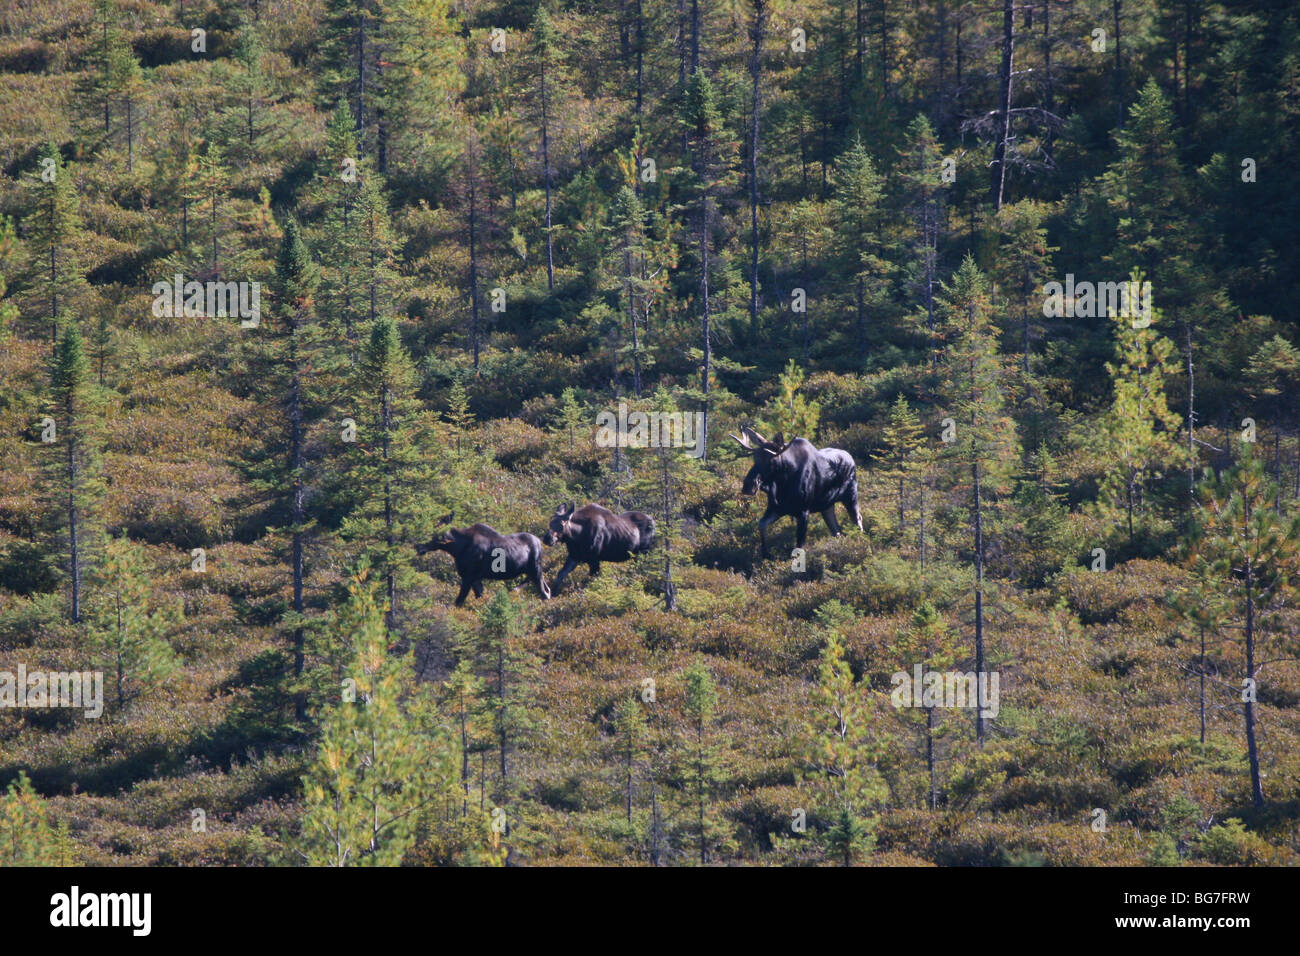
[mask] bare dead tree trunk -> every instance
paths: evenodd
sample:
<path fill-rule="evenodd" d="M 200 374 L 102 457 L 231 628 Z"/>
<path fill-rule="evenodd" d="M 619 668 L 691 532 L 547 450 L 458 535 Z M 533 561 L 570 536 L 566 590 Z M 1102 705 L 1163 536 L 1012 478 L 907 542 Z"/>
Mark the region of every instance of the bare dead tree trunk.
<path fill-rule="evenodd" d="M 552 224 L 552 188 L 551 165 L 549 154 L 548 103 L 546 79 L 546 62 L 544 54 L 541 58 L 540 78 L 542 117 L 542 150 L 544 170 L 545 205 L 545 223 L 548 291 L 554 291 L 554 266 Z"/>
<path fill-rule="evenodd" d="M 762 43 L 769 13 L 766 0 L 752 0 L 753 9 L 750 30 L 750 36 L 752 43 L 750 63 L 752 94 L 749 161 L 750 237 L 751 266 L 750 287 L 750 318 L 752 331 L 757 336 L 759 329 L 758 269 L 759 265 L 758 222 L 759 192 L 758 181 L 759 119 L 761 104 L 761 57 Z"/>
<path fill-rule="evenodd" d="M 1001 210 L 1005 186 L 1006 159 L 1010 135 L 1014 48 L 1014 0 L 1003 0 L 1003 28 L 1000 82 L 1000 112 L 992 172 L 991 197 L 995 212 Z"/>

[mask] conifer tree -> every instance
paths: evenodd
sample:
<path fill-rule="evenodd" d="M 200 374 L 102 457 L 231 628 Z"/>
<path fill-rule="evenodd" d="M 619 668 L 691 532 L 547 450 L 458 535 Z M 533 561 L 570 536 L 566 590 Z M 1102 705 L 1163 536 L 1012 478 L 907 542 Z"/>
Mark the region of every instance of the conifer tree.
<path fill-rule="evenodd" d="M 470 431 L 474 427 L 475 417 L 470 407 L 469 397 L 463 381 L 457 377 L 448 389 L 446 420 L 451 429 L 454 442 L 454 456 L 458 462 L 463 458 Z"/>
<path fill-rule="evenodd" d="M 379 113 L 376 125 L 377 148 L 376 169 L 398 188 L 430 196 L 447 181 L 457 158 L 457 136 L 464 119 L 453 107 L 467 84 L 459 65 L 463 54 L 462 28 L 457 8 L 450 0 L 386 0 L 387 14 L 384 30 L 385 54 L 379 64 L 381 80 L 375 103 Z"/>
<path fill-rule="evenodd" d="M 492 724 L 485 681 L 474 673 L 472 659 L 466 658 L 458 662 L 452 674 L 443 686 L 443 706 L 454 735 L 458 738 L 460 761 L 459 774 L 462 791 L 461 817 L 468 816 L 471 774 L 470 765 L 472 752 L 483 752 L 488 743 L 487 732 Z M 486 779 L 479 782 L 481 789 L 486 789 Z"/>
<path fill-rule="evenodd" d="M 354 458 L 349 467 L 349 483 L 354 489 L 355 509 L 343 526 L 344 537 L 365 541 L 370 563 L 383 582 L 387 605 L 385 620 L 390 631 L 395 625 L 400 587 L 411 574 L 409 541 L 420 540 L 438 506 L 430 501 L 430 490 L 434 483 L 428 456 L 421 449 L 435 443 L 422 407 L 414 396 L 416 373 L 412 362 L 400 340 L 396 323 L 384 315 L 371 324 L 369 341 L 355 370 L 347 408 L 359 425 L 359 440 L 349 446 Z"/>
<path fill-rule="evenodd" d="M 70 322 L 59 342 L 52 367 L 51 388 L 56 434 L 61 439 L 55 447 L 63 449 L 62 460 L 58 467 L 63 523 L 55 523 L 67 533 L 68 569 L 71 589 L 70 618 L 74 624 L 82 621 L 82 578 L 91 542 L 90 524 L 94 508 L 102 493 L 99 440 L 101 429 L 96 413 L 98 402 L 89 374 L 89 364 L 78 325 Z"/>
<path fill-rule="evenodd" d="M 514 786 L 509 770 L 509 754 L 530 731 L 534 723 L 529 677 L 536 663 L 522 641 L 531 624 L 523 609 L 504 587 L 499 587 L 482 610 L 477 634 L 471 646 L 476 672 L 484 677 L 490 701 L 492 735 L 495 739 L 498 760 L 499 786 L 496 797 L 500 806 L 506 804 L 512 795 Z M 510 815 L 507 811 L 506 836 L 511 832 Z"/>
<path fill-rule="evenodd" d="M 51 814 L 46 802 L 35 790 L 25 770 L 19 769 L 17 778 L 10 782 L 0 801 L 0 866 L 43 867 L 63 867 L 75 864 L 75 846 L 69 834 L 66 821 L 52 822 Z"/>
<path fill-rule="evenodd" d="M 625 186 L 620 189 L 611 210 L 611 229 L 616 245 L 616 253 L 621 265 L 622 293 L 628 322 L 629 344 L 633 365 L 633 394 L 640 399 L 642 392 L 643 347 L 638 314 L 638 302 L 644 303 L 646 298 L 645 281 L 642 277 L 646 271 L 645 220 L 641 202 L 632 188 Z"/>
<path fill-rule="evenodd" d="M 211 251 L 209 268 L 214 274 L 219 271 L 219 254 L 222 231 L 220 219 L 222 204 L 229 196 L 231 172 L 227 162 L 225 149 L 220 143 L 209 140 L 203 153 L 197 157 L 194 177 L 191 183 L 191 200 L 207 205 L 208 232 Z"/>
<path fill-rule="evenodd" d="M 156 599 L 150 579 L 153 572 L 142 548 L 123 537 L 109 539 L 105 547 L 103 558 L 94 576 L 92 592 L 94 605 L 90 617 L 91 626 L 89 643 L 97 664 L 108 673 L 118 710 L 153 691 L 166 682 L 178 669 L 180 662 L 170 643 L 170 638 L 180 624 L 182 613 L 180 603 Z"/>
<path fill-rule="evenodd" d="M 899 150 L 898 171 L 902 212 L 913 227 L 906 244 L 911 253 L 906 271 L 909 285 L 916 289 L 925 312 L 925 323 L 928 335 L 934 336 L 936 329 L 935 298 L 939 281 L 939 246 L 944 224 L 944 192 L 942 176 L 942 153 L 937 137 L 928 119 L 922 113 L 908 126 L 906 144 Z"/>
<path fill-rule="evenodd" d="M 864 685 L 855 681 L 845 657 L 843 641 L 837 630 L 830 629 L 821 653 L 816 680 L 812 693 L 812 708 L 805 727 L 804 768 L 798 776 L 809 788 L 818 814 L 829 824 L 822 838 L 828 855 L 848 867 L 874 847 L 874 823 L 870 812 L 885 796 L 884 786 L 873 764 L 870 705 Z"/>
<path fill-rule="evenodd" d="M 916 475 L 920 467 L 917 453 L 924 442 L 924 430 L 919 418 L 900 392 L 891 408 L 889 422 L 883 433 L 884 449 L 878 458 L 887 468 L 886 477 L 897 483 L 898 495 L 898 528 L 901 536 L 906 520 L 906 488 L 908 481 Z"/>
<path fill-rule="evenodd" d="M 822 407 L 818 402 L 809 399 L 800 391 L 806 379 L 805 371 L 791 358 L 777 381 L 778 391 L 765 411 L 763 423 L 768 429 L 792 437 L 802 437 L 815 440 Z"/>
<path fill-rule="evenodd" d="M 1274 459 L 1273 480 L 1278 498 L 1275 502 L 1275 510 L 1280 510 L 1283 487 L 1282 470 L 1281 437 L 1285 427 L 1289 424 L 1297 438 L 1293 497 L 1300 498 L 1300 410 L 1295 407 L 1293 396 L 1300 392 L 1300 351 L 1280 335 L 1274 335 L 1271 339 L 1263 343 L 1249 359 L 1244 372 L 1247 392 L 1259 407 L 1257 418 L 1267 417 L 1273 433 Z"/>
<path fill-rule="evenodd" d="M 317 753 L 303 780 L 305 806 L 298 852 L 309 865 L 340 866 L 397 866 L 414 843 L 418 815 L 454 791 L 456 748 L 426 700 L 412 693 L 409 656 L 390 652 L 380 603 L 364 569 L 349 581 L 348 598 L 330 629 L 333 641 L 347 650 L 350 661 L 343 684 L 317 715 L 321 730 Z"/>
<path fill-rule="evenodd" d="M 1169 604 L 1190 629 L 1197 649 L 1194 661 L 1187 669 L 1195 678 L 1197 685 L 1197 708 L 1199 740 L 1202 745 L 1206 744 L 1210 705 L 1211 681 L 1215 679 L 1217 671 L 1209 656 L 1209 650 L 1219 651 L 1223 641 L 1225 621 L 1231 616 L 1232 609 L 1213 565 L 1185 543 L 1184 550 L 1188 552 L 1191 575 L 1186 585 L 1169 595 Z"/>
<path fill-rule="evenodd" d="M 887 281 L 893 270 L 892 264 L 885 258 L 881 227 L 883 183 L 867 150 L 859 138 L 840 158 L 835 169 L 835 197 L 832 204 L 836 235 L 843 259 L 844 274 L 850 278 L 855 328 L 854 338 L 857 359 L 860 364 L 866 360 L 867 340 L 867 312 L 870 307 L 879 306 L 887 300 Z"/>
<path fill-rule="evenodd" d="M 818 203 L 804 198 L 790 207 L 778 234 L 782 247 L 791 255 L 787 261 L 798 266 L 792 266 L 794 288 L 804 290 L 803 308 L 799 315 L 800 336 L 803 362 L 807 365 L 811 354 L 811 327 L 809 305 L 813 295 L 812 283 L 814 270 L 819 269 L 834 234 L 826 222 L 826 210 Z"/>
<path fill-rule="evenodd" d="M 904 670 L 910 674 L 916 665 L 920 664 L 924 674 L 945 671 L 955 664 L 958 654 L 955 637 L 949 631 L 942 617 L 930 602 L 925 601 L 914 611 L 908 628 L 901 636 L 896 654 Z M 938 758 L 936 754 L 936 743 L 943 733 L 942 720 L 943 710 L 929 696 L 929 687 L 922 694 L 921 709 L 924 715 L 922 738 L 927 774 L 926 806 L 932 811 L 937 810 L 940 790 L 937 777 Z M 901 711 L 909 716 L 915 713 L 915 708 L 905 708 Z"/>
<path fill-rule="evenodd" d="M 560 37 L 551 20 L 545 4 L 538 4 L 532 24 L 534 61 L 537 68 L 537 106 L 539 117 L 545 210 L 544 231 L 546 249 L 547 289 L 553 292 L 555 283 L 552 211 L 552 182 L 553 172 L 550 141 L 551 117 L 553 109 L 555 62 L 559 56 Z M 548 87 L 548 71 L 551 77 Z"/>
<path fill-rule="evenodd" d="M 115 0 L 95 0 L 94 41 L 90 49 L 90 69 L 78 86 L 78 91 L 85 103 L 87 113 L 102 112 L 105 139 L 111 134 L 112 103 L 120 97 L 128 101 L 137 92 L 142 70 L 119 23 L 120 12 Z"/>
<path fill-rule="evenodd" d="M 389 14 L 387 0 L 327 0 L 324 7 L 321 59 L 318 74 L 325 102 L 333 104 L 344 98 L 350 104 L 358 143 L 366 153 L 372 155 L 379 145 L 374 130 L 376 106 L 380 91 L 382 73 L 378 63 L 389 51 L 383 33 Z"/>
<path fill-rule="evenodd" d="M 1027 199 L 1005 205 L 998 211 L 999 251 L 996 279 L 1009 306 L 1007 319 L 1008 331 L 1013 320 L 1018 318 L 1020 327 L 1020 350 L 1022 354 L 1022 372 L 1028 377 L 1031 372 L 1031 356 L 1034 339 L 1041 337 L 1041 303 L 1040 292 L 1051 264 L 1051 254 L 1058 250 L 1048 245 L 1046 224 L 1047 209 L 1033 200 Z"/>
<path fill-rule="evenodd" d="M 232 158 L 242 159 L 245 164 L 253 164 L 261 159 L 270 130 L 267 125 L 260 122 L 260 115 L 273 92 L 264 64 L 266 50 L 259 28 L 253 23 L 246 21 L 241 25 L 235 41 L 234 60 L 238 69 L 232 84 L 237 100 L 237 111 L 242 130 L 240 135 L 232 135 L 229 142 Z"/>
<path fill-rule="evenodd" d="M 19 314 L 18 306 L 6 297 L 8 290 L 8 281 L 6 276 L 0 271 L 0 349 L 6 346 L 12 330 L 12 324 Z M 12 219 L 4 215 L 0 220 L 0 263 L 7 262 L 10 253 L 16 243 L 16 235 Z"/>
<path fill-rule="evenodd" d="M 1132 318 L 1118 315 L 1111 317 L 1116 333 L 1116 361 L 1105 365 L 1112 381 L 1113 399 L 1102 425 L 1102 461 L 1111 463 L 1101 482 L 1100 499 L 1105 506 L 1124 508 L 1128 541 L 1132 544 L 1135 532 L 1135 518 L 1142 510 L 1143 492 L 1149 481 L 1164 470 L 1181 464 L 1184 456 L 1175 438 L 1181 425 L 1180 417 L 1168 407 L 1165 386 L 1173 353 L 1173 344 L 1155 330 L 1160 312 L 1153 310 L 1149 325 L 1143 325 Z"/>
<path fill-rule="evenodd" d="M 953 424 L 953 441 L 946 447 L 959 488 L 968 474 L 974 584 L 974 654 L 977 679 L 984 680 L 985 643 L 984 624 L 986 525 L 989 499 L 1005 492 L 1019 456 L 1015 425 L 1005 409 L 1005 367 L 997 348 L 997 330 L 992 320 L 992 308 L 987 280 L 968 255 L 949 283 L 943 284 L 939 303 L 945 320 L 942 331 L 947 341 L 942 360 L 942 393 Z M 975 708 L 976 738 L 982 747 L 985 737 L 983 707 Z"/>
<path fill-rule="evenodd" d="M 1110 216 L 1115 240 L 1105 260 L 1125 276 L 1137 271 L 1152 282 L 1164 314 L 1177 317 L 1186 384 L 1184 420 L 1187 430 L 1188 504 L 1190 508 L 1198 470 L 1198 443 L 1195 437 L 1197 382 L 1240 372 L 1220 359 L 1226 350 L 1202 347 L 1202 339 L 1231 336 L 1232 307 L 1213 283 L 1210 271 L 1199 266 L 1210 245 L 1191 210 L 1196 202 L 1192 182 L 1180 162 L 1173 115 L 1168 100 L 1152 76 L 1144 86 L 1115 135 L 1115 157 L 1098 180 L 1098 188 Z"/>
<path fill-rule="evenodd" d="M 651 502 L 655 519 L 655 553 L 663 557 L 663 573 L 661 581 L 665 610 L 674 612 L 677 608 L 674 568 L 681 560 L 685 538 L 682 532 L 681 506 L 683 501 L 690 500 L 702 493 L 708 479 L 695 454 L 698 449 L 686 446 L 687 435 L 683 434 L 678 441 L 662 441 L 650 452 L 651 468 L 638 469 L 630 490 L 636 500 Z M 662 385 L 656 389 L 651 406 L 654 412 L 664 415 L 674 414 L 682 405 L 681 397 Z M 697 441 L 703 441 L 701 432 L 695 435 Z"/>
<path fill-rule="evenodd" d="M 490 212 L 490 181 L 486 174 L 482 145 L 477 131 L 471 127 L 466 136 L 459 169 L 457 192 L 461 214 L 464 242 L 467 252 L 465 283 L 468 287 L 469 331 L 473 371 L 478 374 L 482 349 L 486 333 L 481 296 L 480 280 L 490 262 L 489 227 L 492 223 Z"/>
<path fill-rule="evenodd" d="M 568 437 L 568 446 L 571 454 L 575 449 L 578 430 L 588 423 L 588 416 L 574 388 L 567 385 L 560 396 L 559 411 L 557 419 L 557 423 Z"/>
<path fill-rule="evenodd" d="M 718 828 L 709 811 L 715 788 L 720 778 L 716 747 L 708 738 L 708 732 L 714 719 L 718 701 L 718 694 L 712 674 L 703 660 L 697 657 L 683 672 L 685 700 L 684 707 L 693 739 L 688 746 L 683 775 L 685 786 L 694 795 L 695 825 L 699 864 L 707 864 L 709 848 L 716 838 Z"/>
<path fill-rule="evenodd" d="M 362 175 L 357 205 L 357 223 L 364 273 L 363 288 L 369 322 L 374 322 L 378 316 L 391 310 L 397 277 L 393 264 L 396 245 L 387 203 L 382 190 L 382 179 L 378 174 Z"/>
<path fill-rule="evenodd" d="M 707 457 L 707 436 L 710 383 L 713 362 L 712 343 L 712 306 L 710 296 L 710 262 L 713 226 L 717 210 L 716 194 L 730 181 L 723 121 L 714 84 L 705 73 L 697 70 L 693 72 L 687 85 L 682 116 L 682 121 L 689 146 L 692 176 L 689 192 L 692 203 L 693 224 L 699 280 L 697 297 L 702 333 L 701 391 L 703 395 L 702 457 Z"/>
<path fill-rule="evenodd" d="M 319 211 L 319 221 L 312 230 L 314 246 L 318 252 L 321 276 L 318 313 L 322 324 L 336 337 L 341 337 L 352 347 L 366 311 L 365 274 L 368 262 L 365 246 L 365 231 L 359 223 L 363 176 L 369 179 L 369 163 L 358 156 L 355 130 L 345 105 L 340 103 L 327 124 L 325 145 L 308 191 L 307 205 Z"/>
<path fill-rule="evenodd" d="M 81 232 L 79 205 L 70 170 L 64 166 L 61 155 L 53 143 L 47 143 L 40 149 L 31 188 L 26 226 L 28 247 L 32 254 L 33 285 L 41 290 L 48 305 L 48 317 L 51 324 L 51 351 L 59 340 L 60 295 L 67 296 L 84 281 L 76 261 L 76 244 Z"/>
<path fill-rule="evenodd" d="M 255 487 L 269 498 L 272 520 L 281 521 L 289 536 L 287 563 L 291 581 L 290 604 L 280 624 L 289 633 L 293 649 L 293 678 L 301 682 L 306 670 L 306 632 L 307 542 L 314 529 L 314 517 L 307 504 L 307 489 L 315 478 L 321 450 L 315 437 L 315 427 L 328 407 L 321 394 L 314 372 L 321 350 L 320 331 L 315 321 L 315 294 L 320 276 L 303 240 L 296 219 L 286 220 L 277 258 L 274 287 L 275 307 L 270 318 L 259 325 L 256 359 L 266 413 L 276 422 L 258 453 L 247 464 Z M 306 718 L 307 697 L 304 690 L 296 695 L 296 714 L 300 721 Z"/>
<path fill-rule="evenodd" d="M 636 698 L 630 694 L 616 706 L 613 716 L 613 725 L 617 755 L 622 764 L 621 772 L 624 780 L 626 819 L 630 827 L 633 821 L 634 786 L 639 763 L 644 759 L 648 729 L 645 714 Z"/>
<path fill-rule="evenodd" d="M 1231 469 L 1217 477 L 1207 474 L 1198 489 L 1200 501 L 1188 540 L 1194 566 L 1203 567 L 1202 574 L 1213 576 L 1228 605 L 1232 623 L 1239 629 L 1244 656 L 1241 689 L 1252 802 L 1257 809 L 1264 805 L 1260 748 L 1257 739 L 1257 690 L 1265 667 L 1290 657 L 1282 640 L 1286 629 L 1279 612 L 1294 599 L 1300 570 L 1300 514 L 1283 518 L 1271 507 L 1273 496 L 1264 461 L 1252 442 L 1244 442 L 1239 459 Z"/>
<path fill-rule="evenodd" d="M 751 45 L 748 65 L 750 74 L 751 90 L 747 163 L 750 221 L 750 319 L 752 332 L 756 337 L 759 332 L 759 211 L 760 200 L 759 177 L 759 161 L 760 121 L 762 110 L 763 43 L 772 11 L 769 0 L 749 0 L 747 14 L 747 30 Z"/>

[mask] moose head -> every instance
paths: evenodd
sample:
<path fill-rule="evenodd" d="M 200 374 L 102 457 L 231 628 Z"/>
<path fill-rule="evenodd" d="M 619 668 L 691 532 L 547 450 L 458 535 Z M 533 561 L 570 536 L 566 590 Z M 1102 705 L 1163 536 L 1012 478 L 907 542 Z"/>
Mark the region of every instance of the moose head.
<path fill-rule="evenodd" d="M 754 464 L 745 477 L 742 487 L 742 493 L 748 496 L 754 495 L 761 489 L 770 493 L 774 485 L 776 469 L 775 461 L 788 445 L 779 431 L 771 440 L 766 439 L 752 427 L 744 426 L 741 430 L 741 435 L 729 435 L 738 443 L 753 454 Z"/>
<path fill-rule="evenodd" d="M 554 545 L 558 542 L 568 541 L 573 534 L 571 520 L 576 508 L 575 503 L 569 502 L 558 507 L 551 519 L 547 530 L 543 536 L 544 542 L 548 545 Z"/>
<path fill-rule="evenodd" d="M 455 529 L 451 526 L 453 519 L 454 512 L 450 512 L 437 520 L 435 524 L 435 532 L 433 537 L 427 544 L 417 545 L 415 550 L 418 555 L 423 555 L 431 551 L 448 550 L 453 546 L 456 540 Z"/>

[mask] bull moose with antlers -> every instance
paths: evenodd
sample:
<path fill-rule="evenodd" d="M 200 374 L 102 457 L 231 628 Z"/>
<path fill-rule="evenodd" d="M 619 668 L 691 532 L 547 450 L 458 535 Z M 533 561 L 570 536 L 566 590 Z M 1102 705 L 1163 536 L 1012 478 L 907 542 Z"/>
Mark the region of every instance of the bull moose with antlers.
<path fill-rule="evenodd" d="M 770 558 L 766 537 L 766 528 L 779 517 L 792 516 L 797 521 L 797 547 L 803 548 L 806 540 L 808 518 L 811 511 L 821 513 L 833 535 L 842 534 L 833 509 L 836 504 L 843 504 L 859 530 L 864 529 L 859 511 L 855 463 L 851 455 L 841 449 L 831 448 L 818 449 L 804 438 L 796 437 L 785 443 L 781 432 L 768 441 L 750 426 L 744 426 L 741 435 L 729 435 L 753 455 L 754 463 L 744 480 L 741 491 L 746 495 L 754 495 L 761 489 L 768 497 L 768 506 L 759 523 L 762 558 Z"/>

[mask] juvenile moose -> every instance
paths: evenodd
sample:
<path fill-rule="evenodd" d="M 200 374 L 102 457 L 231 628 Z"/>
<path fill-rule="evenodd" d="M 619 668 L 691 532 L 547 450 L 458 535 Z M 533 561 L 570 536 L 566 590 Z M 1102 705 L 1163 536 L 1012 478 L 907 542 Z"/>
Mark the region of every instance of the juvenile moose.
<path fill-rule="evenodd" d="M 809 512 L 820 512 L 834 536 L 841 533 L 834 511 L 835 504 L 842 503 L 860 531 L 863 527 L 859 512 L 855 462 L 847 452 L 833 448 L 818 449 L 804 438 L 797 437 L 786 443 L 780 432 L 771 440 L 766 439 L 747 425 L 740 436 L 730 436 L 753 454 L 754 464 L 744 479 L 742 493 L 753 496 L 761 489 L 768 497 L 767 510 L 758 522 L 763 559 L 771 558 L 766 541 L 766 528 L 779 517 L 793 516 L 797 523 L 797 548 L 805 545 Z"/>
<path fill-rule="evenodd" d="M 430 542 L 416 547 L 417 555 L 437 550 L 446 551 L 452 556 L 461 581 L 460 592 L 454 604 L 462 606 L 471 588 L 477 597 L 483 596 L 483 580 L 511 580 L 525 573 L 532 579 L 543 599 L 550 599 L 551 593 L 543 577 L 541 561 L 542 543 L 535 535 L 525 532 L 502 535 L 488 525 L 479 523 L 463 529 L 450 527 L 438 534 Z M 452 516 L 447 514 L 439 523 L 450 523 Z"/>
<path fill-rule="evenodd" d="M 558 507 L 544 536 L 547 545 L 565 542 L 569 555 L 554 583 L 554 592 L 558 593 L 567 577 L 579 563 L 587 563 L 592 575 L 599 574 L 601 561 L 623 562 L 650 549 L 654 539 L 655 523 L 651 515 L 631 510 L 618 515 L 596 504 L 588 504 L 576 510 L 573 502 Z"/>

